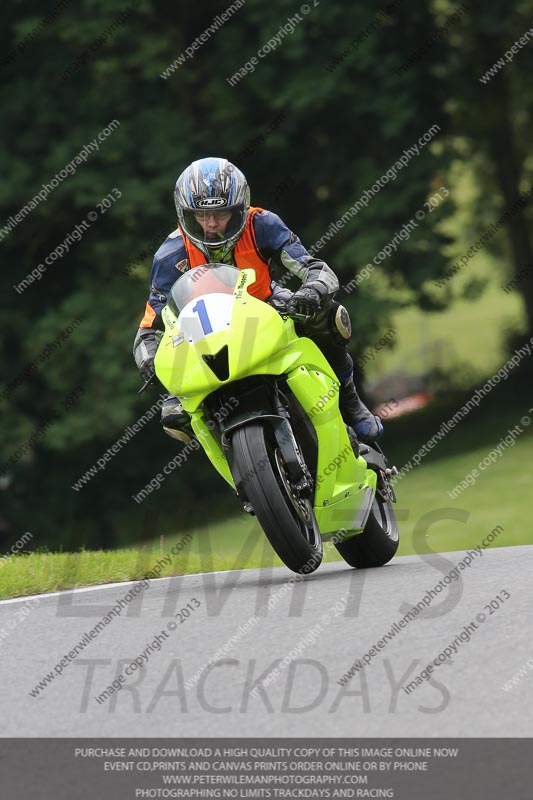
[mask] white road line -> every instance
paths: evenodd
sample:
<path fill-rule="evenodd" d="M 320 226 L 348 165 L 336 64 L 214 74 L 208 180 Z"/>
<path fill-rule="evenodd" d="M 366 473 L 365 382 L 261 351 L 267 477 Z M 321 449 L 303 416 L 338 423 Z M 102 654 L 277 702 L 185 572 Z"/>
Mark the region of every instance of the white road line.
<path fill-rule="evenodd" d="M 0 605 L 10 604 L 18 602 L 24 602 L 31 598 L 43 598 L 54 597 L 69 593 L 76 593 L 89 592 L 104 589 L 114 589 L 138 584 L 145 579 L 139 578 L 137 580 L 95 585 L 86 587 L 81 587 L 54 592 L 24 596 L 10 599 L 0 600 Z M 149 583 L 156 581 L 172 580 L 176 578 L 184 578 L 197 577 L 206 574 L 212 575 L 229 573 L 242 570 L 226 570 L 207 573 L 195 573 L 183 575 L 169 576 L 153 579 L 149 579 Z"/>

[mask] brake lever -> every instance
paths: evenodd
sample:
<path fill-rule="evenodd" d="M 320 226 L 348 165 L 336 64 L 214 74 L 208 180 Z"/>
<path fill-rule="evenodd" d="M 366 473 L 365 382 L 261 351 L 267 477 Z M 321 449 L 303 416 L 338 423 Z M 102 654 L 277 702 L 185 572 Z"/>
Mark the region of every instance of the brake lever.
<path fill-rule="evenodd" d="M 139 395 L 143 393 L 154 381 L 156 377 L 155 372 L 154 372 L 143 385 L 139 391 L 138 392 Z"/>
<path fill-rule="evenodd" d="M 304 321 L 313 318 L 313 315 L 306 314 L 302 314 L 295 312 L 290 312 L 287 305 L 282 308 L 275 308 L 281 316 L 285 318 L 289 318 L 297 320 L 302 320 Z"/>
<path fill-rule="evenodd" d="M 315 315 L 313 314 L 289 313 L 288 313 L 287 316 L 292 319 L 296 321 L 302 321 L 304 322 L 313 319 Z"/>

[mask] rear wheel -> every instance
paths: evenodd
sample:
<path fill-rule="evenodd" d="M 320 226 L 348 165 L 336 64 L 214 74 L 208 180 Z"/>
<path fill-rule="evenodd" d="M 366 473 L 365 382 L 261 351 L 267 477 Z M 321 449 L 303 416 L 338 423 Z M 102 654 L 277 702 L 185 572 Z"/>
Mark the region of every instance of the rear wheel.
<path fill-rule="evenodd" d="M 322 559 L 322 542 L 310 498 L 303 497 L 291 483 L 280 450 L 270 429 L 256 423 L 239 427 L 233 434 L 231 460 L 242 480 L 240 490 L 251 504 L 260 524 L 276 553 L 289 569 L 299 574 L 309 574 L 317 569 Z"/>
<path fill-rule="evenodd" d="M 392 502 L 379 491 L 376 495 L 367 521 L 363 532 L 342 543 L 334 545 L 347 563 L 355 568 L 369 568 L 382 566 L 392 559 L 399 547 L 399 530 Z"/>

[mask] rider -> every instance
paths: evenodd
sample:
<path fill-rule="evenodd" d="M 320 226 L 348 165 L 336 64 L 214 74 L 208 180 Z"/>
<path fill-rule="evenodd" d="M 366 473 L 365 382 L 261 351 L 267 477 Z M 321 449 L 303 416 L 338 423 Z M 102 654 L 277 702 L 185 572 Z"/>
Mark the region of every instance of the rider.
<path fill-rule="evenodd" d="M 152 376 L 154 359 L 158 344 L 157 330 L 162 330 L 161 312 L 178 274 L 205 263 L 225 263 L 241 268 L 254 267 L 257 279 L 249 288 L 250 294 L 281 309 L 288 305 L 288 311 L 306 315 L 308 320 L 296 322 L 297 332 L 310 338 L 319 346 L 336 373 L 340 382 L 339 405 L 343 419 L 355 432 L 360 441 L 371 442 L 383 431 L 379 417 L 374 416 L 360 400 L 353 381 L 353 363 L 347 348 L 351 333 L 351 322 L 347 310 L 332 298 L 340 286 L 337 277 L 325 262 L 310 255 L 297 237 L 274 212 L 251 206 L 249 188 L 243 173 L 224 158 L 208 157 L 196 161 L 186 168 L 177 180 L 174 194 L 179 226 L 166 239 L 155 254 L 151 275 L 151 289 L 144 316 L 134 342 L 134 357 L 144 382 Z M 189 441 L 192 435 L 189 418 L 176 397 L 168 395 L 162 406 L 161 420 L 166 433 L 183 441 Z M 279 266 L 302 280 L 302 285 L 294 294 L 272 281 L 270 266 Z"/>

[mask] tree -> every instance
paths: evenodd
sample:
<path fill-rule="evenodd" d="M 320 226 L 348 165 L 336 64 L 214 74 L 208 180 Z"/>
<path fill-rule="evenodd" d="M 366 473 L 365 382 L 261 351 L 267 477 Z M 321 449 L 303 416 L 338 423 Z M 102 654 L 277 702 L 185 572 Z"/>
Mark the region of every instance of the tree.
<path fill-rule="evenodd" d="M 533 332 L 533 271 L 524 273 L 524 268 L 533 265 L 533 248 L 531 236 L 531 214 L 528 208 L 532 198 L 523 200 L 524 194 L 533 187 L 531 169 L 528 162 L 532 128 L 533 98 L 528 78 L 533 62 L 533 49 L 526 43 L 511 49 L 529 29 L 533 4 L 530 0 L 520 3 L 511 15 L 507 4 L 499 0 L 489 6 L 476 1 L 470 4 L 462 26 L 458 27 L 456 36 L 450 37 L 446 80 L 448 95 L 447 105 L 451 113 L 452 125 L 450 135 L 468 141 L 468 150 L 462 156 L 471 159 L 484 156 L 486 167 L 477 177 L 483 188 L 483 205 L 494 210 L 493 222 L 508 211 L 507 232 L 510 249 L 510 259 L 524 303 L 529 335 Z M 477 208 L 478 215 L 485 217 L 484 208 Z M 451 11 L 451 4 L 446 3 L 446 8 Z"/>

